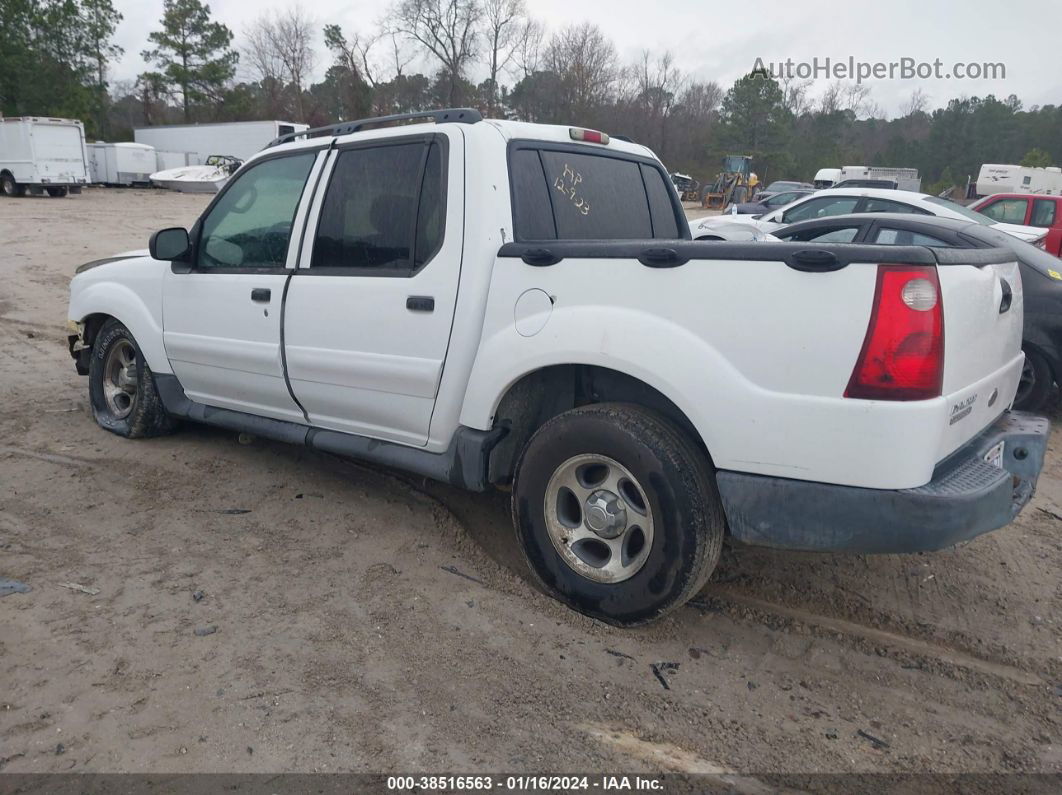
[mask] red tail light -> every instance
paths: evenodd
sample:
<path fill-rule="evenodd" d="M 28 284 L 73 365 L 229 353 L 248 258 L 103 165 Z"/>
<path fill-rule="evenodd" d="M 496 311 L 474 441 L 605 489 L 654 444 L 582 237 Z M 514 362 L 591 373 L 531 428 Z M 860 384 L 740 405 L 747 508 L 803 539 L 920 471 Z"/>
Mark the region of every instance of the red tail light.
<path fill-rule="evenodd" d="M 879 265 L 873 308 L 865 340 L 845 393 L 846 398 L 904 401 L 930 399 L 941 395 L 944 359 L 943 318 L 942 301 L 936 268 L 932 266 Z"/>

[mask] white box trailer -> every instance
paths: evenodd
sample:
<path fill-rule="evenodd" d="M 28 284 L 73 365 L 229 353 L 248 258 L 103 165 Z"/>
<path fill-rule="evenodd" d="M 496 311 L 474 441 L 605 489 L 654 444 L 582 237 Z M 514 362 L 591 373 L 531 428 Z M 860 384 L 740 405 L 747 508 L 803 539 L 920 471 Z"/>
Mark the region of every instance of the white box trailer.
<path fill-rule="evenodd" d="M 983 164 L 976 180 L 976 193 L 978 197 L 1001 193 L 1024 193 L 1048 195 L 1062 195 L 1062 169 L 1055 167 L 1025 167 L 1017 165 L 997 164 Z"/>
<path fill-rule="evenodd" d="M 79 193 L 89 179 L 83 123 L 77 120 L 42 117 L 0 118 L 0 194 L 7 196 L 23 195 L 28 192 L 37 196 L 47 191 L 51 196 L 65 196 L 68 192 Z"/>
<path fill-rule="evenodd" d="M 158 126 L 135 128 L 134 133 L 135 142 L 151 145 L 157 150 L 176 152 L 195 152 L 207 157 L 211 155 L 226 155 L 245 160 L 262 149 L 278 136 L 307 129 L 309 125 L 278 121 L 251 121 L 239 122 Z"/>
<path fill-rule="evenodd" d="M 153 147 L 142 144 L 127 142 L 110 143 L 96 142 L 87 144 L 91 182 L 108 185 L 150 185 L 149 177 L 156 169 L 156 155 Z"/>
<path fill-rule="evenodd" d="M 895 182 L 898 190 L 921 192 L 921 179 L 917 169 L 910 168 L 852 166 L 846 166 L 841 169 L 840 178 L 837 182 L 843 182 L 847 180 L 887 180 Z"/>

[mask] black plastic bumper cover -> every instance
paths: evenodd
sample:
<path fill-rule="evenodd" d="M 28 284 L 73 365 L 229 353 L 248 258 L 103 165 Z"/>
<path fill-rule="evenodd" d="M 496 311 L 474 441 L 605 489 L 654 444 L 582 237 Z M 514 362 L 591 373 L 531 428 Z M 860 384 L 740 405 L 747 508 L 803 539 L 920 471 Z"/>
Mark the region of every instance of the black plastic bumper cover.
<path fill-rule="evenodd" d="M 897 553 L 936 550 L 959 543 L 1008 524 L 1032 497 L 1043 463 L 1049 430 L 1048 419 L 1029 414 L 1009 411 L 982 433 L 937 466 L 932 480 L 922 487 L 899 490 L 878 490 L 723 471 L 717 472 L 717 481 L 732 536 L 748 544 L 790 549 L 868 553 Z M 1004 442 L 1002 470 L 986 462 L 984 456 L 1000 441 Z"/>

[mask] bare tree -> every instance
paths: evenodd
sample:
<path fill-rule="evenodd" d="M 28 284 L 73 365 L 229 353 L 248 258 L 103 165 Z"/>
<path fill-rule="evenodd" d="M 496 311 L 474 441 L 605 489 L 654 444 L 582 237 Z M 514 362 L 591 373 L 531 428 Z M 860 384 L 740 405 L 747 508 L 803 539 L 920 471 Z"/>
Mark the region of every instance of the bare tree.
<path fill-rule="evenodd" d="M 469 62 L 474 58 L 478 28 L 483 12 L 477 0 L 402 0 L 394 11 L 394 29 L 422 45 L 437 59 L 449 81 L 448 100 L 451 105 L 458 104 L 460 81 Z"/>
<path fill-rule="evenodd" d="M 245 34 L 248 42 L 246 52 L 253 68 L 263 82 L 288 83 L 294 96 L 294 108 L 300 122 L 306 118 L 304 89 L 308 87 L 307 80 L 316 63 L 316 54 L 313 48 L 315 24 L 312 18 L 306 16 L 297 5 L 284 11 L 262 16 L 252 24 Z"/>
<path fill-rule="evenodd" d="M 790 75 L 783 75 L 778 81 L 783 93 L 783 105 L 796 117 L 802 116 L 811 109 L 811 100 L 808 94 L 812 81 L 811 79 L 801 80 Z"/>
<path fill-rule="evenodd" d="M 524 0 L 484 0 L 483 6 L 484 22 L 484 37 L 486 44 L 489 94 L 488 101 L 488 111 L 493 115 L 497 107 L 498 89 L 498 77 L 501 71 L 506 70 L 516 57 L 526 25 L 526 6 Z"/>
<path fill-rule="evenodd" d="M 901 105 L 900 112 L 900 117 L 905 118 L 927 112 L 929 105 L 929 98 L 922 88 L 917 87 L 906 102 Z"/>
<path fill-rule="evenodd" d="M 563 92 L 563 107 L 573 121 L 586 118 L 588 113 L 610 100 L 617 82 L 622 73 L 614 45 L 597 26 L 590 23 L 567 26 L 553 36 L 545 54 L 545 66 L 560 78 Z"/>
<path fill-rule="evenodd" d="M 529 77 L 539 70 L 543 56 L 543 44 L 545 33 L 545 26 L 538 20 L 529 17 L 521 28 L 515 48 L 513 63 L 518 70 L 520 77 L 525 78 Z"/>

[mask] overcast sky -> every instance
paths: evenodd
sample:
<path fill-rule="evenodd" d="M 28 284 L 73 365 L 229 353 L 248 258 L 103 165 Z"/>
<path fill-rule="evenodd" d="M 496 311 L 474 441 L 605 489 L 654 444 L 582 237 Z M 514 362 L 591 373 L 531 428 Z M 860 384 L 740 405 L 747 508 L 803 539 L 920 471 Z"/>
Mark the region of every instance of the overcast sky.
<path fill-rule="evenodd" d="M 1062 71 L 1059 54 L 1062 49 L 1062 0 L 888 0 L 881 2 L 830 0 L 659 0 L 656 4 L 642 0 L 528 0 L 529 11 L 553 29 L 590 20 L 614 40 L 622 59 L 633 61 L 644 47 L 654 51 L 673 50 L 680 68 L 700 80 L 716 80 L 725 88 L 752 68 L 758 56 L 766 62 L 857 59 L 868 62 L 891 62 L 907 58 L 929 62 L 939 58 L 948 73 L 955 62 L 1004 63 L 1007 75 L 1002 79 L 869 80 L 873 100 L 892 116 L 920 85 L 934 108 L 954 97 L 1016 94 L 1026 105 L 1062 104 Z M 126 55 L 114 66 L 111 80 L 133 80 L 145 67 L 140 55 L 149 32 L 158 26 L 162 0 L 114 0 L 124 17 L 116 36 Z M 301 7 L 321 25 L 334 22 L 349 30 L 371 30 L 391 4 L 391 0 L 306 0 Z M 281 1 L 215 0 L 209 3 L 214 17 L 233 29 L 238 47 L 248 24 L 268 9 L 293 5 Z M 321 44 L 315 78 L 319 78 L 327 67 L 329 56 Z M 828 81 L 822 78 L 811 87 L 814 94 L 820 92 Z"/>

